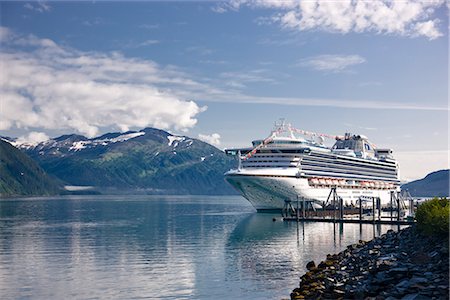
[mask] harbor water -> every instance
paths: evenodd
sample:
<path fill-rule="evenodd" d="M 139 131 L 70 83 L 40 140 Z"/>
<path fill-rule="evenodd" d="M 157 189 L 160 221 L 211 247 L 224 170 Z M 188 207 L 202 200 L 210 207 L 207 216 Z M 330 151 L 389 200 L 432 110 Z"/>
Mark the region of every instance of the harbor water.
<path fill-rule="evenodd" d="M 329 253 L 336 253 L 359 240 L 369 240 L 384 233 L 389 229 L 398 230 L 397 226 L 384 225 L 282 222 L 279 214 L 258 214 L 246 200 L 239 196 L 63 196 L 47 198 L 0 199 L 0 294 L 2 299 L 139 299 L 278 299 L 289 298 L 289 293 L 299 284 L 299 278 L 306 270 L 306 263 L 312 260 L 319 262 Z"/>

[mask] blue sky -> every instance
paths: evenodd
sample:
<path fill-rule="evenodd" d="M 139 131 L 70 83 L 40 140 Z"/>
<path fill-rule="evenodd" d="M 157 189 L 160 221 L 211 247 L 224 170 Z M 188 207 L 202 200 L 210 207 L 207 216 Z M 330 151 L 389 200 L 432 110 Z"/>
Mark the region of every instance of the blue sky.
<path fill-rule="evenodd" d="M 448 9 L 444 1 L 321 1 L 301 1 L 236 0 L 225 2 L 63 2 L 1 2 L 1 23 L 0 134 L 34 142 L 67 133 L 76 133 L 93 136 L 110 131 L 134 130 L 152 126 L 214 142 L 219 148 L 248 145 L 252 139 L 267 137 L 276 119 L 285 118 L 296 128 L 332 134 L 355 133 L 366 134 L 377 146 L 393 148 L 399 160 L 403 179 L 419 178 L 434 170 L 448 168 Z"/>

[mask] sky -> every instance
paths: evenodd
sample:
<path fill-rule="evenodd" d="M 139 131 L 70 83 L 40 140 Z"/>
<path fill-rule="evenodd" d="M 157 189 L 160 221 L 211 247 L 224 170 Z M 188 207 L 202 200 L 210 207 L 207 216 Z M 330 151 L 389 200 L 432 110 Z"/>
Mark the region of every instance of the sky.
<path fill-rule="evenodd" d="M 220 148 L 249 146 L 252 140 L 267 137 L 278 119 L 283 118 L 294 127 L 314 132 L 338 135 L 348 132 L 366 135 L 379 148 L 392 148 L 399 162 L 401 179 L 405 181 L 424 177 L 429 172 L 449 167 L 448 39 L 449 23 L 449 9 L 445 1 L 317 1 L 234 0 L 230 1 L 150 1 L 128 2 L 84 1 L 72 2 L 0 1 L 0 136 L 16 137 L 21 141 L 36 142 L 71 133 L 94 137 L 107 132 L 137 130 L 147 127 L 156 127 L 173 133 L 202 139 Z"/>

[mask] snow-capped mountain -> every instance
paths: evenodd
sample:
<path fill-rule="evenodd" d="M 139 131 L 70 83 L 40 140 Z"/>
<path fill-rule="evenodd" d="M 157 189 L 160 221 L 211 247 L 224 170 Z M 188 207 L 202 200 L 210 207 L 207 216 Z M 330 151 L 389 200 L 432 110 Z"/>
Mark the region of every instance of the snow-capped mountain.
<path fill-rule="evenodd" d="M 147 128 L 140 131 L 131 131 L 124 133 L 110 133 L 94 138 L 89 138 L 79 135 L 66 135 L 36 144 L 20 144 L 10 139 L 10 143 L 21 149 L 40 164 L 47 172 L 59 178 L 69 185 L 81 185 L 125 189 L 142 189 L 154 193 L 224 194 L 233 193 L 223 179 L 223 173 L 235 164 L 234 160 L 228 157 L 220 150 L 200 140 L 184 136 L 173 135 L 165 131 L 153 128 Z"/>

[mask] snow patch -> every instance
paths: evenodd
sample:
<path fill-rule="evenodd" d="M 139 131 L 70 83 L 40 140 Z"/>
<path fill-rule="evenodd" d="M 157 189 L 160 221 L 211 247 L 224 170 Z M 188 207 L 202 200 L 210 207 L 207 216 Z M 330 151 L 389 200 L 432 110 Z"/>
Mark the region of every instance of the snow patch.
<path fill-rule="evenodd" d="M 119 136 L 115 138 L 110 139 L 109 141 L 114 143 L 117 142 L 121 142 L 134 138 L 144 135 L 145 135 L 145 132 L 133 132 L 135 133 L 124 134 Z"/>
<path fill-rule="evenodd" d="M 94 146 L 100 145 L 102 146 L 106 146 L 112 143 L 122 142 L 141 136 L 145 134 L 145 132 L 135 132 L 131 133 L 120 135 L 114 138 L 108 139 L 103 139 L 89 140 L 74 142 L 72 146 L 72 147 L 69 148 L 69 151 L 78 151 L 87 148 L 87 145 Z"/>
<path fill-rule="evenodd" d="M 8 143 L 17 148 L 21 145 L 20 144 L 14 141 L 3 138 L 0 139 Z"/>
<path fill-rule="evenodd" d="M 90 143 L 86 141 L 77 141 L 79 142 L 74 142 L 70 148 L 69 147 L 69 151 L 73 150 L 74 151 L 78 151 L 83 149 L 86 148 L 86 144 Z"/>
<path fill-rule="evenodd" d="M 168 137 L 167 135 L 168 141 L 169 139 L 168 146 L 172 146 L 172 144 L 174 144 L 173 147 L 176 147 L 177 146 L 179 142 L 181 142 L 185 140 L 185 137 L 175 136 L 173 136 L 169 135 Z"/>

